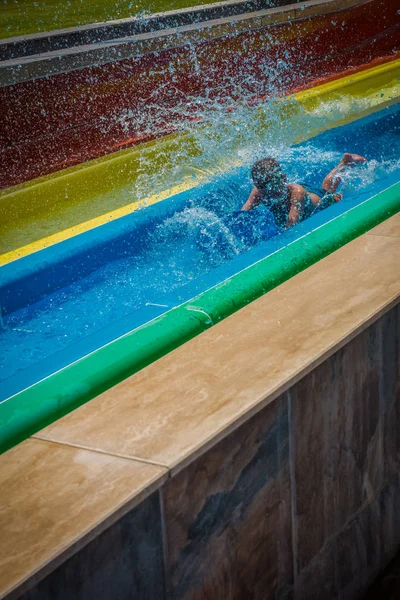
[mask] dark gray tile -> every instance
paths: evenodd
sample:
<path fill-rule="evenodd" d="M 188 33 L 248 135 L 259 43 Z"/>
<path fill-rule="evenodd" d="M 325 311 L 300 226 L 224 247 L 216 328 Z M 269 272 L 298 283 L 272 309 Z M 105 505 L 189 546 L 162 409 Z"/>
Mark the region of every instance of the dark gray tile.
<path fill-rule="evenodd" d="M 226 600 L 278 598 L 290 598 L 292 579 L 291 528 L 291 511 L 288 456 L 288 414 L 286 397 L 281 397 L 169 481 L 165 487 L 165 510 L 168 538 L 168 567 L 170 598 L 177 600 L 222 599 Z"/>
<path fill-rule="evenodd" d="M 300 574 L 297 580 L 295 590 L 295 600 L 355 600 L 363 598 L 376 576 L 383 570 L 400 548 L 400 480 L 396 478 L 381 490 L 373 502 L 367 504 L 341 532 L 328 543 Z M 368 595 L 368 600 L 379 599 L 386 600 L 386 596 Z M 386 577 L 386 587 L 391 583 Z"/>
<path fill-rule="evenodd" d="M 294 596 L 295 600 L 336 600 L 339 596 L 339 592 L 336 567 L 337 557 L 336 558 L 337 550 L 335 540 L 331 544 L 327 544 L 321 551 L 300 574 L 296 582 Z"/>
<path fill-rule="evenodd" d="M 363 598 L 363 600 L 398 600 L 400 597 L 400 553 L 398 553 L 388 566 L 376 579 Z"/>
<path fill-rule="evenodd" d="M 341 591 L 341 600 L 355 600 L 362 597 L 375 577 L 383 570 L 394 556 L 400 547 L 400 481 L 396 477 L 392 482 L 383 488 L 373 502 L 367 505 L 347 527 L 341 532 L 337 538 L 338 568 L 338 581 Z"/>
<path fill-rule="evenodd" d="M 297 540 L 297 568 L 300 573 L 321 550 L 326 543 L 340 532 L 363 505 L 373 499 L 383 482 L 383 459 L 379 396 L 380 380 L 380 348 L 378 327 L 374 325 L 362 333 L 318 367 L 295 386 L 291 392 L 291 432 L 293 444 L 293 470 L 296 487 L 295 519 Z"/>
<path fill-rule="evenodd" d="M 382 349 L 381 372 L 381 396 L 382 408 L 384 412 L 384 427 L 383 434 L 385 469 L 385 479 L 388 480 L 400 471 L 400 304 L 388 313 L 385 317 L 380 320 L 381 345 Z"/>
<path fill-rule="evenodd" d="M 22 596 L 20 600 L 162 600 L 165 596 L 165 585 L 163 561 L 159 496 L 158 491 L 100 535 L 33 588 Z"/>

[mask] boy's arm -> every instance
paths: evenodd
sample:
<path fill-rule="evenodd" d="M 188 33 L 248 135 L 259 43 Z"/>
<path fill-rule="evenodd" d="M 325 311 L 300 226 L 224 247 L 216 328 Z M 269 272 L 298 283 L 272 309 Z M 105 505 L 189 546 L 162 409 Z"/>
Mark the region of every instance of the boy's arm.
<path fill-rule="evenodd" d="M 261 201 L 262 195 L 256 187 L 254 187 L 247 201 L 246 202 L 243 206 L 241 210 L 245 211 L 246 210 L 251 210 L 257 207 Z"/>
<path fill-rule="evenodd" d="M 359 155 L 355 154 L 345 153 L 337 167 L 334 168 L 325 178 L 322 184 L 322 188 L 323 190 L 331 193 L 335 192 L 341 182 L 341 178 L 340 174 L 343 169 L 348 166 L 353 166 L 357 164 L 363 163 L 367 162 L 365 158 Z"/>
<path fill-rule="evenodd" d="M 289 228 L 299 223 L 303 214 L 306 197 L 307 193 L 305 189 L 301 186 L 294 183 L 291 187 L 291 193 L 290 200 L 291 206 L 285 228 Z"/>

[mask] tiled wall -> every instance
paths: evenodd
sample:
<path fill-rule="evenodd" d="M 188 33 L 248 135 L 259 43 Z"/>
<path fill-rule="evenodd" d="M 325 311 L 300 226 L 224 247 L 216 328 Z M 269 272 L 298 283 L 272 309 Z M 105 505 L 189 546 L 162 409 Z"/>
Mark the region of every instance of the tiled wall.
<path fill-rule="evenodd" d="M 296 598 L 333 598 L 354 599 L 393 555 L 400 544 L 400 497 L 398 472 L 399 460 L 398 450 L 400 365 L 399 360 L 399 306 L 387 314 L 298 383 L 290 392 L 291 445 L 293 470 L 291 483 L 295 494 L 295 503 L 293 521 L 296 554 L 294 566 L 297 591 Z"/>
<path fill-rule="evenodd" d="M 291 511 L 289 453 L 288 406 L 287 399 L 284 395 L 168 482 L 164 491 L 165 512 L 168 547 L 167 554 L 167 568 L 171 598 L 210 599 L 252 598 L 264 600 L 267 589 L 273 598 L 279 591 L 279 597 L 284 598 L 292 583 Z"/>
<path fill-rule="evenodd" d="M 385 566 L 400 546 L 400 306 L 396 306 L 264 409 L 169 480 L 161 489 L 82 550 L 24 596 L 24 600 L 98 599 L 199 600 L 333 599 L 350 600 L 360 597 L 369 583 Z"/>

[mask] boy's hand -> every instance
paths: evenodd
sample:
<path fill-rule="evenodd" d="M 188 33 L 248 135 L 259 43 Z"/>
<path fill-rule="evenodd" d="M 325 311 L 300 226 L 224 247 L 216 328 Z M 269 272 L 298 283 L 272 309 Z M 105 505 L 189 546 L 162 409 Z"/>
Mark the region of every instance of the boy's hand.
<path fill-rule="evenodd" d="M 342 158 L 342 164 L 347 166 L 351 166 L 357 164 L 361 164 L 367 162 L 366 158 L 357 154 L 345 153 Z"/>

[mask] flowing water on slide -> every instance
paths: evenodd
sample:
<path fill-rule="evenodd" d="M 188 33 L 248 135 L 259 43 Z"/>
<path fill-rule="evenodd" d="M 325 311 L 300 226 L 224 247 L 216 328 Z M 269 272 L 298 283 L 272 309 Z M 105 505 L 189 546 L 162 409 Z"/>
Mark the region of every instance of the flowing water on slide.
<path fill-rule="evenodd" d="M 202 152 L 195 165 L 207 175 L 220 156 L 224 138 L 227 155 L 223 161 L 225 168 L 188 193 L 182 195 L 182 202 L 172 205 L 166 217 L 155 219 L 135 238 L 134 227 L 128 255 L 109 262 L 90 274 L 46 296 L 37 302 L 4 316 L 0 337 L 0 369 L 2 384 L 0 399 L 4 399 L 99 346 L 148 321 L 271 252 L 268 240 L 279 235 L 284 241 L 289 232 L 279 233 L 268 210 L 262 207 L 250 213 L 239 213 L 251 190 L 250 168 L 253 161 L 269 154 L 278 158 L 290 181 L 303 183 L 319 188 L 325 174 L 338 163 L 345 150 L 366 155 L 369 163 L 346 171 L 341 188 L 343 201 L 324 211 L 324 219 L 328 220 L 400 180 L 400 111 L 394 107 L 345 126 L 330 130 L 302 144 L 290 145 L 293 134 L 282 123 L 266 135 L 256 128 L 260 120 L 244 119 L 247 109 L 230 118 L 213 107 L 213 136 L 209 129 L 201 134 Z M 314 216 L 308 221 L 312 229 Z M 168 199 L 161 203 L 169 208 Z M 318 114 L 308 118 L 320 119 Z M 101 227 L 96 230 L 101 238 Z"/>

